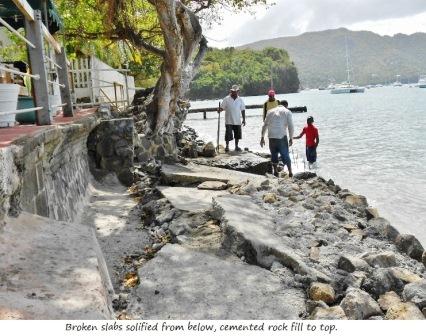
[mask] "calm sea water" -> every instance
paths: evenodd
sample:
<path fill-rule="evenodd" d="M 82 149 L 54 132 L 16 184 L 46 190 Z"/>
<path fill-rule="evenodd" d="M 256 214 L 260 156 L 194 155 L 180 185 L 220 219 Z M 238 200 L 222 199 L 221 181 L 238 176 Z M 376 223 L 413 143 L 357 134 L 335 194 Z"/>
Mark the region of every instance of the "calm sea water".
<path fill-rule="evenodd" d="M 366 196 L 370 205 L 378 208 L 381 215 L 387 219 L 402 232 L 415 234 L 426 247 L 426 89 L 411 87 L 385 87 L 371 89 L 359 94 L 331 94 L 327 91 L 306 91 L 296 94 L 278 95 L 277 99 L 287 99 L 290 106 L 307 106 L 308 113 L 294 113 L 295 134 L 299 134 L 306 121 L 307 115 L 312 115 L 319 130 L 320 142 L 318 149 L 318 166 L 317 173 L 325 178 L 331 178 L 342 187 Z M 240 146 L 255 151 L 264 151 L 259 144 L 262 123 L 261 110 L 246 110 L 247 117 Z M 216 142 L 217 124 L 217 113 L 207 113 L 208 120 L 203 120 L 202 113 L 188 115 L 186 124 L 196 129 L 202 138 Z M 299 170 L 303 170 L 304 138 L 295 142 L 293 153 Z M 262 104 L 267 96 L 243 97 L 246 104 Z M 217 106 L 218 100 L 192 102 L 192 107 Z M 221 128 L 221 143 L 224 143 L 224 119 L 222 113 Z"/>

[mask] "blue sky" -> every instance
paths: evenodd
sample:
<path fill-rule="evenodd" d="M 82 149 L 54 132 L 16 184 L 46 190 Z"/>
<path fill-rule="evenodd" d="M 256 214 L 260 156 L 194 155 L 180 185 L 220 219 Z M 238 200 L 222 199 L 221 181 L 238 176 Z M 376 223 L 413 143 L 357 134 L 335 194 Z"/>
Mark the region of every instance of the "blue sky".
<path fill-rule="evenodd" d="M 255 9 L 256 14 L 242 13 L 237 13 L 224 9 L 222 13 L 222 20 L 220 25 L 216 25 L 210 29 L 205 29 L 205 34 L 209 40 L 209 45 L 217 47 L 235 46 L 264 39 L 298 35 L 308 31 L 316 31 L 344 27 L 353 30 L 367 30 L 375 32 L 381 35 L 393 35 L 398 33 L 411 34 L 417 32 L 426 32 L 426 0 L 295 0 L 275 0 L 275 5 L 268 8 L 259 7 Z"/>

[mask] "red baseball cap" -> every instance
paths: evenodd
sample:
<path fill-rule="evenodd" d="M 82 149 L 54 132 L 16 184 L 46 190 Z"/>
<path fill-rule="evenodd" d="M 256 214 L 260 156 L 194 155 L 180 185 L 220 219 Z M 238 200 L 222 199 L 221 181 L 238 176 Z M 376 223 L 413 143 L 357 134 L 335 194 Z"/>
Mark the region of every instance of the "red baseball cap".
<path fill-rule="evenodd" d="M 275 91 L 271 89 L 271 90 L 268 91 L 268 96 L 270 97 L 274 97 L 275 95 Z"/>

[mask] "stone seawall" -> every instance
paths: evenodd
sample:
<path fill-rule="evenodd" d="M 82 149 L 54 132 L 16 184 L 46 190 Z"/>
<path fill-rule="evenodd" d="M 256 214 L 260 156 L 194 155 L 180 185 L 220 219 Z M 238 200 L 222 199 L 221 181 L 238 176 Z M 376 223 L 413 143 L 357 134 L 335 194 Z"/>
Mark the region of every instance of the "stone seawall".
<path fill-rule="evenodd" d="M 3 219 L 7 215 L 16 216 L 23 211 L 58 220 L 70 221 L 74 219 L 82 205 L 86 195 L 90 177 L 86 143 L 88 135 L 99 122 L 95 115 L 89 115 L 71 124 L 58 125 L 40 129 L 37 133 L 17 139 L 11 146 L 1 149 L 0 154 L 2 164 L 0 170 L 0 218 Z"/>

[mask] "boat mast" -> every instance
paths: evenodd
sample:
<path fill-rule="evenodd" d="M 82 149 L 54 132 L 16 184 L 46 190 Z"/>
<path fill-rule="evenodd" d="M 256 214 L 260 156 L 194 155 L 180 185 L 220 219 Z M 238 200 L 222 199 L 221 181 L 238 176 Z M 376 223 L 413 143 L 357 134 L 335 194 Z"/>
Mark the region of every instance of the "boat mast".
<path fill-rule="evenodd" d="M 349 85 L 351 83 L 350 79 L 350 75 L 349 60 L 349 55 L 348 48 L 347 35 L 345 35 L 345 40 L 346 56 L 346 65 L 347 77 L 347 81 Z"/>

